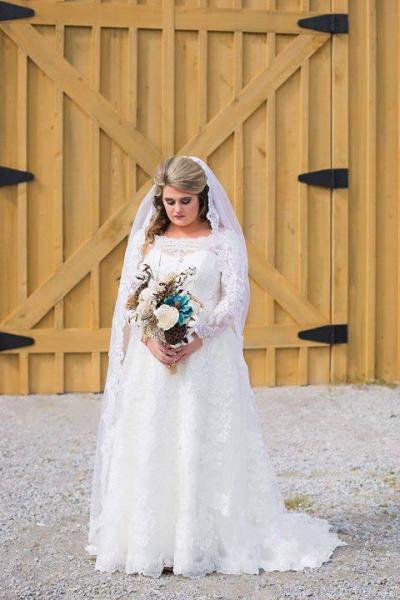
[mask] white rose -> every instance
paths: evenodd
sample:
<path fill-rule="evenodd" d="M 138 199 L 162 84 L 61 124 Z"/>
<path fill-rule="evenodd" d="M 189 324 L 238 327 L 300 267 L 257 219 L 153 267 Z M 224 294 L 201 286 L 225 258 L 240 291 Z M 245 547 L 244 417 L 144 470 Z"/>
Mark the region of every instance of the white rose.
<path fill-rule="evenodd" d="M 179 310 L 171 305 L 163 304 L 153 312 L 156 315 L 159 327 L 164 330 L 167 330 L 173 327 L 177 322 L 179 318 Z"/>

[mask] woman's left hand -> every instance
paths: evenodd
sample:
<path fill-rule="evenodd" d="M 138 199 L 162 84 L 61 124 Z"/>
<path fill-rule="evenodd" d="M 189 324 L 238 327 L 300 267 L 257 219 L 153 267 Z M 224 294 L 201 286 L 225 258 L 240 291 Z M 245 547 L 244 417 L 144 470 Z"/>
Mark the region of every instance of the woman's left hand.
<path fill-rule="evenodd" d="M 173 348 L 170 346 L 168 346 L 169 349 L 175 351 L 175 357 L 171 359 L 170 365 L 172 366 L 183 360 L 188 356 L 203 346 L 203 340 L 194 332 L 192 341 L 177 348 Z"/>

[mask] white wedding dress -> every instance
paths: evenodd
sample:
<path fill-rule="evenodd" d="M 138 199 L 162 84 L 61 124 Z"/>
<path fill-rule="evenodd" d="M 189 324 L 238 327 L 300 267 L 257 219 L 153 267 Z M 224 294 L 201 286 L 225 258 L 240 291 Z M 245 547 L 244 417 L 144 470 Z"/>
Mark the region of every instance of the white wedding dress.
<path fill-rule="evenodd" d="M 173 565 L 174 573 L 189 577 L 203 576 L 214 571 L 231 574 L 258 574 L 260 570 L 300 570 L 306 567 L 318 567 L 330 557 L 336 547 L 348 545 L 331 530 L 328 521 L 303 513 L 287 511 L 270 460 L 240 340 L 229 322 L 230 295 L 235 292 L 235 275 L 221 259 L 220 244 L 231 244 L 224 231 L 198 238 L 175 239 L 159 236 L 145 259 L 159 277 L 178 268 L 197 267 L 189 288 L 204 304 L 198 331 L 205 335 L 202 347 L 177 364 L 175 374 L 158 361 L 140 340 L 139 326 L 133 323 L 118 392 L 120 408 L 117 421 L 101 528 L 89 540 L 86 551 L 96 556 L 95 570 L 111 572 L 118 570 L 159 578 L 165 566 Z M 207 318 L 213 313 L 219 316 L 214 322 Z"/>

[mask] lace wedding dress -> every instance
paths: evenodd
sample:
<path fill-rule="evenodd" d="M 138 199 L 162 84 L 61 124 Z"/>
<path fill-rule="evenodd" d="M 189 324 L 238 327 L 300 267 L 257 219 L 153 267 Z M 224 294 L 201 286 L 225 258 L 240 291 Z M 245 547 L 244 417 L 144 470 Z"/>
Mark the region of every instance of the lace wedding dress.
<path fill-rule="evenodd" d="M 120 404 L 101 527 L 85 549 L 96 557 L 95 570 L 112 572 L 116 570 L 159 577 L 164 567 L 173 565 L 174 573 L 190 577 L 203 576 L 214 571 L 231 574 L 258 574 L 260 570 L 300 570 L 306 567 L 317 567 L 329 559 L 336 546 L 348 545 L 331 530 L 327 521 L 304 513 L 287 511 L 270 460 L 240 340 L 233 328 L 230 317 L 240 283 L 232 269 L 235 245 L 228 231 L 197 238 L 174 239 L 158 235 L 145 260 L 159 277 L 194 265 L 196 271 L 190 282 L 191 290 L 204 304 L 200 320 L 195 329 L 203 340 L 203 346 L 178 364 L 174 373 L 156 359 L 140 340 L 139 326 L 133 323 L 119 387 Z"/>

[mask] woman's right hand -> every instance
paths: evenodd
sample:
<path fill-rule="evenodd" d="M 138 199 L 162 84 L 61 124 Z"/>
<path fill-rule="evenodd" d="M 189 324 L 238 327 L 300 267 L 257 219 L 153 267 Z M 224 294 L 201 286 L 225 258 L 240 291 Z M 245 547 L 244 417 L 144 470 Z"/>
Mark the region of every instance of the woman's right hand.
<path fill-rule="evenodd" d="M 155 338 L 149 337 L 146 344 L 152 354 L 162 363 L 170 366 L 174 363 L 177 357 L 177 353 L 175 349 L 169 348 Z M 145 339 L 142 338 L 143 343 L 145 343 Z"/>

